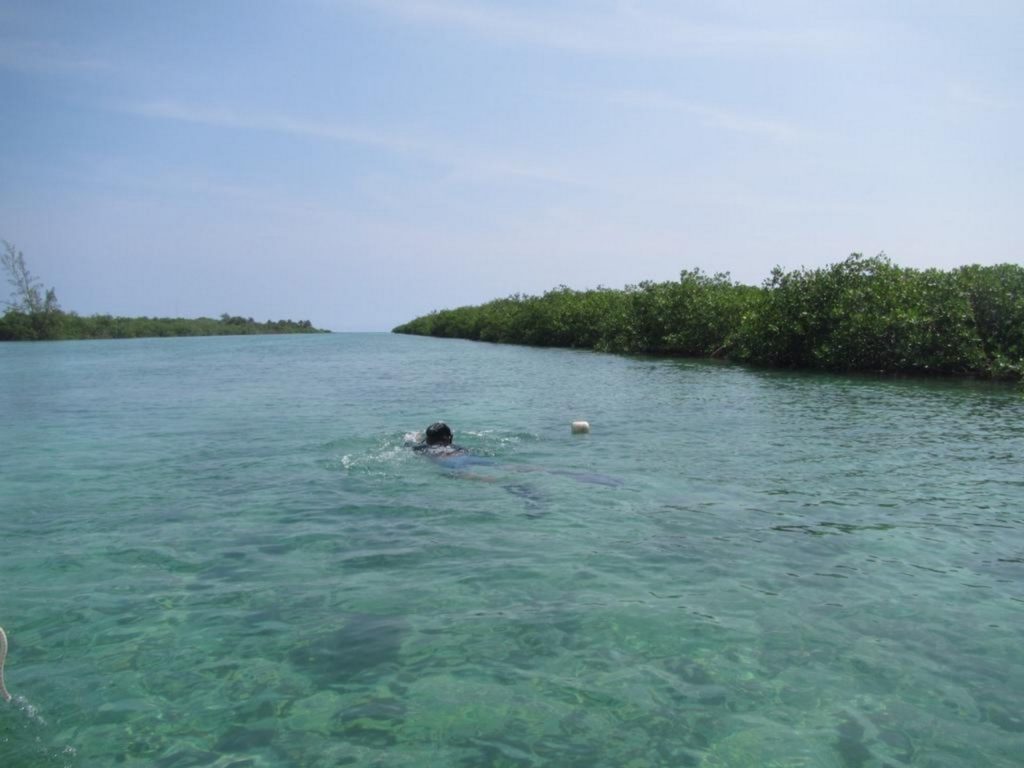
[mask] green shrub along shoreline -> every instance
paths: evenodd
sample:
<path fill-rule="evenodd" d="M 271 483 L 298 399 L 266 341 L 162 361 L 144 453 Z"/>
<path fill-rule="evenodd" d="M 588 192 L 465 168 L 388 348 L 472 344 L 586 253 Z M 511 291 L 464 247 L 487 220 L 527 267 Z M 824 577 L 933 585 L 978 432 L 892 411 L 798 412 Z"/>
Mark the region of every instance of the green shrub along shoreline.
<path fill-rule="evenodd" d="M 872 257 L 854 254 L 843 261 L 823 268 L 789 271 L 776 268 L 759 288 L 733 282 L 727 273 L 708 276 L 699 270 L 683 271 L 678 281 L 640 283 L 621 290 L 605 288 L 578 291 L 562 286 L 538 296 L 515 295 L 482 304 L 432 312 L 397 327 L 392 332 L 526 345 L 583 348 L 616 353 L 716 357 L 760 365 L 833 371 L 965 375 L 1004 380 L 1024 381 L 1024 267 L 1013 264 L 962 267 L 947 271 L 898 267 L 883 254 Z"/>

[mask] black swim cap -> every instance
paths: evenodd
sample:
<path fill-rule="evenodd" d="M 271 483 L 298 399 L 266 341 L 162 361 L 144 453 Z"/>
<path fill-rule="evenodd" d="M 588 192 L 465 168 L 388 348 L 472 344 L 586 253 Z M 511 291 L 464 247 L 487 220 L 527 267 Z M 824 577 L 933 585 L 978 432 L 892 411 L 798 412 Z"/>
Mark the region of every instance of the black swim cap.
<path fill-rule="evenodd" d="M 442 422 L 435 422 L 426 429 L 426 444 L 431 445 L 452 440 L 452 432 L 448 425 Z"/>

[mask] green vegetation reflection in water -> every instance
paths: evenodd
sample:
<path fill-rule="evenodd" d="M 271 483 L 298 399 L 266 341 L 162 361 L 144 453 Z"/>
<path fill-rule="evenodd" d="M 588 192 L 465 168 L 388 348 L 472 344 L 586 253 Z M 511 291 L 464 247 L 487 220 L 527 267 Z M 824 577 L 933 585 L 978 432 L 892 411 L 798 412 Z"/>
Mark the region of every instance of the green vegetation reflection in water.
<path fill-rule="evenodd" d="M 678 281 L 578 291 L 563 286 L 539 296 L 516 295 L 479 305 L 433 312 L 396 327 L 393 332 L 508 343 L 595 349 L 600 351 L 717 357 L 771 366 L 840 371 L 870 371 L 892 373 L 962 374 L 1009 380 L 1024 379 L 1024 267 L 1017 265 L 967 266 L 949 271 L 898 267 L 882 254 L 873 258 L 857 254 L 829 267 L 785 272 L 777 267 L 760 288 L 733 283 L 728 274 L 705 275 L 699 270 L 683 271 Z"/>

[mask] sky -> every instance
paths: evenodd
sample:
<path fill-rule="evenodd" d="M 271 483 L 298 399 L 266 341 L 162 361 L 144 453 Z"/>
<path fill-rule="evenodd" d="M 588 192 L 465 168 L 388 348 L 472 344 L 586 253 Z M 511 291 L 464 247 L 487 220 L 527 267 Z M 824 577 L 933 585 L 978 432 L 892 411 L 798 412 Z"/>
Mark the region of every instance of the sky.
<path fill-rule="evenodd" d="M 289 318 L 337 331 L 387 330 L 425 312 L 566 285 L 578 289 L 677 279 L 682 269 L 728 272 L 739 282 L 759 285 L 774 268 L 824 267 L 853 253 L 884 253 L 901 266 L 950 268 L 966 264 L 1021 263 L 1024 225 L 1024 4 L 1017 0 L 708 1 L 512 0 L 0 0 L 0 237 L 21 249 L 32 272 L 55 290 L 63 308 L 84 315 Z"/>

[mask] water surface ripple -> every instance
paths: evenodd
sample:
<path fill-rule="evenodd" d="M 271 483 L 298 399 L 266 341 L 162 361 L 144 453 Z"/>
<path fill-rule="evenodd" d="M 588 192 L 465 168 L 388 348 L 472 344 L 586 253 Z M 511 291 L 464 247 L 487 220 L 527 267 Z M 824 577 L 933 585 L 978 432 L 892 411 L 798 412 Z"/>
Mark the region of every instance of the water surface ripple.
<path fill-rule="evenodd" d="M 5 679 L 15 700 L 0 707 L 0 763 L 6 768 L 49 766 L 603 766 L 806 767 L 838 768 L 1019 766 L 1024 752 L 1024 471 L 1024 401 L 1018 388 L 961 382 L 857 378 L 762 371 L 707 362 L 641 359 L 375 334 L 14 344 L 0 345 L 0 565 L 0 620 L 11 640 Z M 440 417 L 482 463 L 452 468 L 415 455 L 405 445 L 410 433 Z M 589 419 L 592 435 L 570 436 L 573 419 Z"/>

